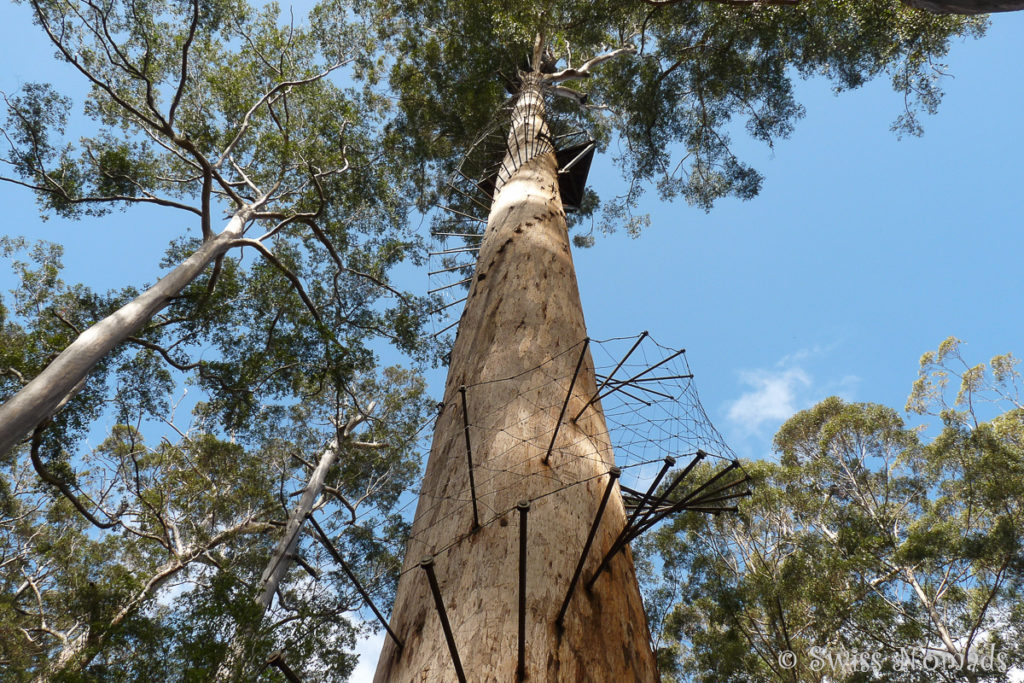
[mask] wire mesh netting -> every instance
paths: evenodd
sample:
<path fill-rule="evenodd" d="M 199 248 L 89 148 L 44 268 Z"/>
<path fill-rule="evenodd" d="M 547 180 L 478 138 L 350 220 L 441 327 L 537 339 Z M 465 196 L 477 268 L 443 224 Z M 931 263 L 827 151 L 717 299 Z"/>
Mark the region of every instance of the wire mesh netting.
<path fill-rule="evenodd" d="M 645 333 L 630 337 L 581 341 L 548 361 L 514 376 L 486 381 L 504 386 L 510 398 L 531 392 L 542 383 L 572 384 L 572 376 L 551 369 L 568 365 L 554 362 L 561 354 L 580 355 L 586 343 L 594 360 L 598 390 L 593 396 L 584 397 L 584 411 L 565 411 L 562 401 L 557 405 L 532 404 L 533 413 L 519 413 L 520 423 L 548 425 L 536 433 L 525 433 L 508 424 L 500 428 L 508 449 L 519 449 L 525 456 L 510 466 L 496 468 L 493 462 L 509 462 L 504 453 L 474 453 L 475 495 L 468 485 L 453 495 L 437 496 L 431 492 L 415 491 L 401 512 L 410 516 L 417 498 L 425 496 L 421 513 L 429 516 L 435 506 L 444 506 L 444 513 L 434 518 L 434 525 L 443 524 L 453 516 L 466 515 L 470 505 L 478 504 L 481 527 L 501 519 L 513 506 L 496 509 L 485 502 L 508 489 L 540 491 L 531 500 L 559 494 L 567 489 L 607 475 L 606 467 L 587 480 L 573 477 L 570 457 L 579 457 L 575 442 L 559 428 L 586 410 L 603 408 L 607 432 L 594 441 L 610 442 L 624 500 L 635 521 L 649 525 L 645 529 L 638 524 L 631 530 L 641 533 L 672 514 L 689 510 L 704 512 L 728 510 L 745 480 L 740 472 L 729 474 L 736 467 L 734 454 L 709 419 L 701 403 L 685 351 L 661 345 Z M 688 467 L 700 459 L 712 465 L 713 474 L 698 480 L 686 475 L 665 495 L 675 477 L 688 473 Z M 469 407 L 465 421 L 479 438 L 488 430 L 488 415 L 476 414 Z M 562 410 L 562 419 L 552 428 L 552 420 L 531 420 L 535 414 L 556 415 Z M 467 535 L 457 535 L 447 545 L 431 548 L 435 555 L 462 541 Z M 432 422 L 422 425 L 424 448 L 428 448 Z M 448 438 L 461 448 L 462 432 L 453 432 Z M 603 464 L 610 460 L 603 452 L 591 456 Z M 536 468 L 538 459 L 547 459 L 550 467 Z M 470 398 L 476 384 L 464 387 Z M 459 393 L 448 401 L 460 403 Z M 653 485 L 662 484 L 658 491 L 651 490 Z"/>

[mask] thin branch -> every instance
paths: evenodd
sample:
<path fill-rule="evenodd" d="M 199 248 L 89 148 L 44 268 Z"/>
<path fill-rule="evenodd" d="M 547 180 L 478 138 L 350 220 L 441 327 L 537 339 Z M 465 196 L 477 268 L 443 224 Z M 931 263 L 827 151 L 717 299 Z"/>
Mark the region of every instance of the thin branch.
<path fill-rule="evenodd" d="M 700 1 L 733 6 L 755 6 L 759 5 L 774 6 L 792 6 L 799 5 L 802 0 L 642 0 L 647 4 L 658 7 L 675 5 L 684 2 L 689 2 Z"/>
<path fill-rule="evenodd" d="M 90 512 L 65 482 L 48 470 L 39 457 L 39 450 L 42 432 L 44 428 L 41 424 L 35 429 L 31 438 L 30 453 L 30 459 L 33 467 L 40 478 L 45 482 L 53 486 L 91 523 L 101 529 L 109 529 L 119 524 L 117 518 L 120 512 L 112 517 L 112 522 L 101 522 Z M 77 392 L 72 391 L 71 395 Z"/>
<path fill-rule="evenodd" d="M 558 72 L 551 74 L 544 75 L 543 79 L 544 83 L 550 84 L 554 84 L 569 80 L 578 79 L 582 79 L 590 77 L 592 69 L 602 63 L 610 60 L 624 54 L 634 54 L 637 49 L 633 46 L 624 46 L 597 56 L 589 60 L 578 68 L 568 68 Z"/>
<path fill-rule="evenodd" d="M 258 108 L 267 102 L 281 91 L 297 86 L 308 84 L 319 80 L 325 77 L 335 70 L 350 62 L 353 58 L 349 58 L 330 66 L 322 72 L 311 77 L 278 83 L 260 98 L 245 114 L 234 137 L 223 151 L 217 162 L 214 164 L 214 168 L 220 168 L 223 163 L 231 154 L 234 148 L 248 129 L 252 116 Z"/>
<path fill-rule="evenodd" d="M 116 195 L 80 197 L 73 197 L 55 180 L 46 173 L 42 173 L 42 178 L 48 182 L 51 186 L 42 186 L 17 180 L 6 176 L 0 176 L 0 180 L 41 192 L 57 195 L 64 201 L 70 204 L 90 204 L 123 202 L 128 204 L 135 203 L 149 203 L 182 210 L 201 215 L 200 211 L 194 207 L 173 200 L 161 198 L 146 192 L 146 196 Z"/>
<path fill-rule="evenodd" d="M 195 35 L 199 20 L 199 0 L 193 0 L 193 12 L 188 35 L 182 47 L 181 73 L 178 86 L 169 109 L 168 118 L 168 126 L 173 126 L 175 115 L 185 90 L 187 81 L 188 58 L 191 45 Z"/>
<path fill-rule="evenodd" d="M 172 357 L 167 349 L 159 345 L 141 338 L 130 336 L 125 339 L 125 341 L 144 347 L 157 352 L 164 358 L 166 362 L 175 368 L 182 371 L 187 371 L 200 366 L 200 363 L 183 364 L 177 361 Z"/>
<path fill-rule="evenodd" d="M 318 324 L 322 324 L 322 320 L 318 310 L 307 294 L 298 277 L 285 265 L 265 246 L 257 240 L 245 238 L 240 238 L 231 241 L 228 247 L 243 246 L 250 246 L 255 249 L 274 266 L 279 269 L 292 284 L 299 296 Z"/>

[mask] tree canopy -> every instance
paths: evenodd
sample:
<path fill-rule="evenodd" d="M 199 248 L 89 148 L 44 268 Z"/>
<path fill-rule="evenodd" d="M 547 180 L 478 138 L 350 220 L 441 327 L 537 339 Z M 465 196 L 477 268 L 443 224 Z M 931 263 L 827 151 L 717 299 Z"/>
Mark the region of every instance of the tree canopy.
<path fill-rule="evenodd" d="M 376 599 L 389 599 L 405 528 L 399 495 L 413 485 L 419 464 L 414 443 L 431 410 L 416 371 L 381 366 L 377 353 L 385 343 L 420 362 L 435 358 L 438 350 L 421 332 L 429 302 L 392 285 L 394 267 L 419 258 L 423 247 L 409 220 L 411 209 L 429 206 L 435 180 L 448 172 L 497 113 L 536 53 L 556 101 L 551 111 L 580 121 L 604 149 L 614 149 L 629 188 L 621 198 L 589 198 L 584 215 L 603 205 L 603 227 L 637 230 L 643 221 L 631 215 L 645 187 L 709 210 L 719 197 L 754 197 L 762 177 L 733 153 L 729 141 L 740 129 L 769 144 L 788 135 L 803 112 L 793 93 L 793 79 L 821 74 L 843 91 L 885 74 L 909 104 L 893 127 L 914 134 L 939 101 L 940 60 L 955 37 L 981 35 L 983 19 L 923 14 L 893 0 L 786 4 L 525 2 L 505 9 L 469 1 L 375 3 L 328 0 L 313 10 L 309 27 L 281 15 L 277 6 L 241 2 L 29 0 L 37 27 L 91 90 L 78 111 L 59 87 L 33 83 L 5 96 L 3 178 L 33 193 L 42 213 L 81 220 L 102 240 L 104 215 L 123 208 L 145 228 L 155 214 L 135 211 L 142 204 L 158 208 L 184 226 L 165 252 L 166 278 L 102 293 L 61 279 L 61 246 L 4 237 L 0 249 L 19 277 L 20 288 L 0 303 L 0 397 L 7 407 L 28 387 L 44 387 L 49 397 L 23 411 L 0 453 L 0 663 L 17 680 L 211 678 L 244 624 L 249 677 L 279 649 L 296 670 L 342 679 L 352 668 L 351 644 L 360 627 L 349 615 L 364 603 L 336 559 L 343 555 Z M 330 447 L 341 451 L 312 512 L 326 533 L 307 528 L 267 618 L 261 621 L 252 601 L 268 559 L 321 454 Z M 202 394 L 187 418 L 176 412 L 176 398 L 185 386 Z M 994 429 L 996 442 L 1012 432 L 1012 421 Z M 114 425 L 99 437 L 90 432 L 105 418 Z"/>
<path fill-rule="evenodd" d="M 412 162 L 445 164 L 457 159 L 501 106 L 520 69 L 527 67 L 538 37 L 543 48 L 541 69 L 553 77 L 556 110 L 572 111 L 605 150 L 612 150 L 629 188 L 620 198 L 599 198 L 605 207 L 603 227 L 637 229 L 642 222 L 628 219 L 645 187 L 654 187 L 663 199 L 681 198 L 708 211 L 721 197 L 753 198 L 764 178 L 732 151 L 732 139 L 741 131 L 770 145 L 789 134 L 804 112 L 794 93 L 794 78 L 825 77 L 840 91 L 854 89 L 875 78 L 887 76 L 906 104 L 892 125 L 898 133 L 920 134 L 920 114 L 934 112 L 941 98 L 942 59 L 954 38 L 981 36 L 986 23 L 978 17 L 939 16 L 905 6 L 897 0 L 838 2 L 825 0 L 794 3 L 661 2 L 521 2 L 504 8 L 467 1 L 388 3 L 380 10 L 382 34 L 398 36 L 388 75 L 392 87 L 401 97 L 397 127 Z"/>
<path fill-rule="evenodd" d="M 681 519 L 649 540 L 647 551 L 664 563 L 662 570 L 650 564 L 655 624 L 661 624 L 661 658 L 667 672 L 712 681 L 740 680 L 751 675 L 795 681 L 845 680 L 1005 680 L 1005 672 L 1020 660 L 1024 574 L 1022 437 L 1024 426 L 1016 359 L 1009 355 L 994 357 L 988 366 L 964 364 L 955 338 L 922 357 L 921 373 L 907 406 L 912 413 L 933 413 L 941 419 L 941 432 L 926 442 L 893 409 L 875 404 L 852 404 L 833 397 L 793 416 L 774 438 L 779 460 L 748 463 L 754 479 L 754 495 L 735 517 Z M 996 400 L 1002 412 L 984 415 L 987 400 Z"/>
<path fill-rule="evenodd" d="M 61 247 L 7 236 L 0 245 L 22 284 L 0 307 L 0 395 L 6 409 L 39 386 L 50 398 L 4 422 L 14 447 L 0 448 L 2 626 L 0 663 L 15 679 L 210 678 L 227 651 L 238 623 L 252 628 L 243 644 L 253 673 L 275 648 L 288 650 L 292 668 L 340 678 L 355 664 L 349 651 L 361 623 L 352 616 L 364 603 L 333 555 L 338 552 L 378 599 L 388 595 L 405 526 L 395 507 L 419 470 L 414 440 L 428 408 L 418 373 L 378 363 L 381 341 L 421 361 L 431 354 L 419 332 L 425 300 L 389 284 L 394 265 L 419 258 L 420 241 L 407 227 L 406 172 L 387 160 L 386 99 L 343 84 L 371 60 L 374 46 L 342 4 L 324 5 L 315 28 L 297 25 L 271 5 L 254 7 L 242 2 L 30 2 L 38 28 L 91 88 L 80 114 L 57 88 L 31 83 L 6 97 L 4 179 L 32 190 L 43 213 L 84 220 L 102 240 L 104 215 L 119 207 L 146 225 L 161 220 L 185 226 L 167 249 L 164 279 L 104 293 L 61 280 Z M 266 621 L 260 623 L 251 599 L 287 517 L 322 452 L 329 447 L 341 451 L 312 510 L 325 535 L 303 534 L 293 566 Z M 202 397 L 180 413 L 175 409 L 189 389 Z M 136 211 L 140 204 L 160 207 L 168 216 Z M 96 436 L 96 424 L 112 420 L 110 432 Z"/>

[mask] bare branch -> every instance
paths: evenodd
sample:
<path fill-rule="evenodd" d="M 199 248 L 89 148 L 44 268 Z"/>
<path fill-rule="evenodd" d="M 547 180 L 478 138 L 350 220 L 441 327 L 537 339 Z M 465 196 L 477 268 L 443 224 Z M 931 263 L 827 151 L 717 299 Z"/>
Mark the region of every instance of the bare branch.
<path fill-rule="evenodd" d="M 315 82 L 325 77 L 334 71 L 350 62 L 353 58 L 348 58 L 328 67 L 324 71 L 307 78 L 280 82 L 264 94 L 244 115 L 235 136 L 224 149 L 218 161 L 214 164 L 214 168 L 220 168 L 226 159 L 231 155 L 234 148 L 248 129 L 253 115 L 260 107 L 282 92 L 294 87 Z"/>
<path fill-rule="evenodd" d="M 799 5 L 802 0 L 643 0 L 647 4 L 658 7 L 675 5 L 684 2 L 693 2 L 697 1 L 734 6 L 756 6 L 760 5 L 771 6 L 792 6 Z"/>
<path fill-rule="evenodd" d="M 125 339 L 125 341 L 153 350 L 159 353 L 167 363 L 179 370 L 184 371 L 190 370 L 199 367 L 200 363 L 196 363 L 184 364 L 177 361 L 172 357 L 167 349 L 157 344 L 138 337 L 130 336 Z"/>
<path fill-rule="evenodd" d="M 578 68 L 570 68 L 551 74 L 543 75 L 543 81 L 547 84 L 554 84 L 569 80 L 588 78 L 591 74 L 591 70 L 602 63 L 624 54 L 634 54 L 637 49 L 633 46 L 624 46 L 597 56 L 589 60 Z"/>
<path fill-rule="evenodd" d="M 195 35 L 199 20 L 199 0 L 193 0 L 193 12 L 188 35 L 182 47 L 181 73 L 178 86 L 169 109 L 168 118 L 168 125 L 173 126 L 175 115 L 186 87 L 187 81 L 188 60 L 190 48 Z"/>
<path fill-rule="evenodd" d="M 299 296 L 318 324 L 322 324 L 322 319 L 317 308 L 309 297 L 298 277 L 285 265 L 265 246 L 258 240 L 243 238 L 230 241 L 229 247 L 244 246 L 250 246 L 255 249 L 274 266 L 279 269 L 292 284 Z"/>
<path fill-rule="evenodd" d="M 123 510 L 116 514 L 110 522 L 101 522 L 91 513 L 65 482 L 47 469 L 39 456 L 41 437 L 44 427 L 41 425 L 35 429 L 31 439 L 30 450 L 30 458 L 32 465 L 36 472 L 43 481 L 53 486 L 91 523 L 101 529 L 108 529 L 118 525 L 117 517 Z"/>

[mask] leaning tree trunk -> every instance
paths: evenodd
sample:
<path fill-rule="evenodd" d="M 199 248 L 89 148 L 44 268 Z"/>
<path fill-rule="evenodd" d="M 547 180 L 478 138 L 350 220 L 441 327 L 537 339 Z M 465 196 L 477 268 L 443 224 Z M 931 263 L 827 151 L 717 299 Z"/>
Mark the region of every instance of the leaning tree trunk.
<path fill-rule="evenodd" d="M 325 449 L 286 525 L 285 530 L 278 542 L 261 576 L 258 594 L 255 601 L 256 613 L 248 615 L 250 622 L 239 624 L 224 658 L 218 668 L 214 680 L 220 682 L 237 680 L 245 666 L 245 651 L 248 639 L 258 632 L 264 617 L 272 604 L 281 582 L 287 574 L 297 556 L 301 532 L 306 521 L 313 514 L 314 508 L 324 489 L 328 474 L 338 458 L 340 447 L 337 437 Z M 356 426 L 362 423 L 375 407 L 377 401 L 370 401 L 365 412 L 350 419 L 340 432 L 340 436 L 347 440 Z"/>
<path fill-rule="evenodd" d="M 934 13 L 945 14 L 963 14 L 967 15 L 1024 10 L 1024 0 L 902 0 L 906 5 L 927 10 Z"/>
<path fill-rule="evenodd" d="M 244 208 L 235 214 L 221 233 L 206 242 L 186 260 L 138 297 L 83 332 L 32 380 L 0 406 L 0 455 L 5 454 L 36 427 L 55 413 L 61 404 L 80 391 L 88 374 L 113 348 L 122 343 L 163 308 L 208 266 L 231 247 L 231 241 L 241 237 L 250 209 Z"/>
<path fill-rule="evenodd" d="M 576 423 L 570 420 L 596 391 L 593 364 L 587 352 L 548 465 L 544 461 L 586 334 L 558 185 L 556 162 L 544 123 L 543 101 L 536 73 L 527 75 L 514 110 L 506 166 L 516 169 L 507 178 L 499 177 L 469 296 L 452 353 L 445 392 L 390 623 L 403 645 L 386 640 L 374 681 L 401 683 L 457 680 L 453 664 L 421 559 L 432 554 L 437 581 L 467 681 L 516 681 L 518 635 L 519 527 L 518 500 L 531 500 L 528 516 L 525 652 L 525 679 L 540 682 L 593 680 L 656 681 L 657 671 L 630 553 L 620 553 L 590 593 L 579 585 L 561 626 L 555 621 L 609 478 L 613 455 L 599 402 L 588 408 Z M 605 511 L 583 575 L 588 578 L 626 521 L 620 495 L 616 491 Z M 475 527 L 463 415 L 467 415 L 480 525 Z"/>

